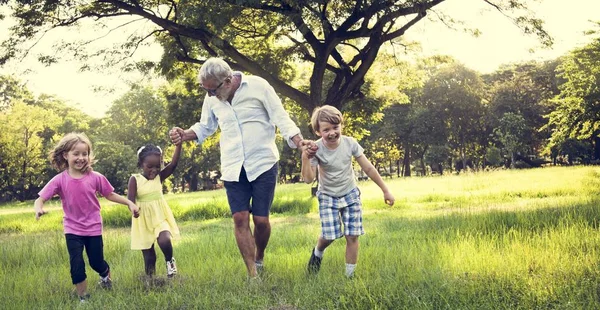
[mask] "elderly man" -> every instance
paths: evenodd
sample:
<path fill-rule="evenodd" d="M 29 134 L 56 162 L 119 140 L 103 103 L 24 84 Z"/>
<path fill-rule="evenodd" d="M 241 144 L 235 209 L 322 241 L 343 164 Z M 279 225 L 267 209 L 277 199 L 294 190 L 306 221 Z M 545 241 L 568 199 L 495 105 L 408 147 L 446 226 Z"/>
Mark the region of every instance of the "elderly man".
<path fill-rule="evenodd" d="M 217 58 L 210 58 L 204 63 L 199 72 L 199 81 L 202 88 L 206 91 L 200 121 L 186 130 L 176 127 L 168 131 L 173 144 L 177 144 L 183 141 L 195 140 L 200 144 L 220 127 L 221 131 L 220 145 L 221 153 L 221 173 L 235 227 L 235 238 L 247 268 L 248 276 L 255 279 L 262 270 L 264 253 L 270 237 L 271 229 L 269 218 L 277 178 L 279 154 L 275 141 L 275 124 L 291 148 L 312 144 L 303 140 L 299 129 L 290 118 L 273 88 L 267 81 L 260 77 L 244 75 L 240 72 L 234 72 L 224 60 Z M 250 228 L 250 213 L 254 224 L 254 234 Z"/>

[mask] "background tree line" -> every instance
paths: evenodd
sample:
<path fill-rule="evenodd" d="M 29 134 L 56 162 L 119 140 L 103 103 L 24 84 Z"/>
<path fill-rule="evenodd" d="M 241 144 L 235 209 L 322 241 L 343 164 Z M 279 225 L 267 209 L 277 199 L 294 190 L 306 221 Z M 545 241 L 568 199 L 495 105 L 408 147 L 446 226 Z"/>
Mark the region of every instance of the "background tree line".
<path fill-rule="evenodd" d="M 82 64 L 82 70 L 103 69 L 148 72 L 158 72 L 170 82 L 162 86 L 137 85 L 115 102 L 104 118 L 94 119 L 68 106 L 58 98 L 45 95 L 34 97 L 15 77 L 2 77 L 1 87 L 0 178 L 1 200 L 33 198 L 41 185 L 53 175 L 44 156 L 57 138 L 69 131 L 84 131 L 93 139 L 98 155 L 96 169 L 104 173 L 120 191 L 136 165 L 135 150 L 149 141 L 165 148 L 167 161 L 170 154 L 165 132 L 172 125 L 189 126 L 200 117 L 202 94 L 195 79 L 198 65 L 211 56 L 224 56 L 235 69 L 265 77 L 284 98 L 286 108 L 307 137 L 313 137 L 307 119 L 315 106 L 332 104 L 343 111 L 347 119 L 345 132 L 362 141 L 369 156 L 383 173 L 409 175 L 506 165 L 514 167 L 540 165 L 537 157 L 546 156 L 555 163 L 589 163 L 600 158 L 598 138 L 598 39 L 556 61 L 505 66 L 492 74 L 482 75 L 447 57 L 439 56 L 412 62 L 403 60 L 392 50 L 409 45 L 402 37 L 414 25 L 426 19 L 477 31 L 446 14 L 439 4 L 452 0 L 334 1 L 184 1 L 107 0 L 72 3 L 41 0 L 0 0 L 15 23 L 0 46 L 0 66 L 33 53 L 33 49 L 45 34 L 58 28 L 84 28 L 98 30 L 97 38 L 80 36 L 66 37 L 37 55 L 39 61 L 48 65 L 63 61 L 75 60 Z M 217 135 L 199 147 L 188 145 L 172 186 L 178 190 L 208 188 L 218 173 Z M 504 1 L 486 0 L 482 4 L 502 14 L 525 33 L 537 37 L 542 45 L 552 46 L 552 39 L 529 8 L 527 0 Z M 293 179 L 298 169 L 297 153 L 280 144 L 282 157 L 280 163 L 282 179 Z M 137 49 L 152 40 L 164 49 L 159 62 L 131 58 Z M 114 44 L 90 44 L 117 32 L 123 36 Z M 128 27 L 136 23 L 148 26 Z"/>
<path fill-rule="evenodd" d="M 493 73 L 482 75 L 445 56 L 432 57 L 413 62 L 403 61 L 383 52 L 375 63 L 375 69 L 367 75 L 362 100 L 348 102 L 343 111 L 346 117 L 345 132 L 361 141 L 368 156 L 383 174 L 410 176 L 461 170 L 467 167 L 478 169 L 489 167 L 528 167 L 550 162 L 557 164 L 600 163 L 600 38 L 594 38 L 591 43 L 552 61 L 515 64 L 503 66 Z M 159 87 L 144 85 L 135 86 L 113 103 L 105 117 L 97 119 L 69 106 L 59 98 L 45 94 L 35 97 L 16 77 L 0 76 L 0 184 L 2 200 L 35 198 L 39 190 L 55 173 L 48 164 L 47 152 L 63 134 L 73 131 L 85 132 L 93 141 L 98 161 L 94 168 L 105 174 L 118 191 L 123 192 L 129 175 L 137 170 L 136 149 L 147 143 L 159 144 L 165 151 L 165 160 L 169 159 L 173 148 L 169 144 L 166 132 L 173 125 L 188 126 L 199 120 L 204 93 L 200 91 L 192 69 Z M 180 191 L 210 188 L 219 169 L 218 133 L 199 147 L 192 143 L 185 146 L 184 155 L 170 187 Z M 282 182 L 297 179 L 299 168 L 298 153 L 279 142 L 281 153 L 280 169 Z M 297 102 L 284 98 L 284 105 L 305 136 L 315 138 L 310 130 L 309 115 Z"/>

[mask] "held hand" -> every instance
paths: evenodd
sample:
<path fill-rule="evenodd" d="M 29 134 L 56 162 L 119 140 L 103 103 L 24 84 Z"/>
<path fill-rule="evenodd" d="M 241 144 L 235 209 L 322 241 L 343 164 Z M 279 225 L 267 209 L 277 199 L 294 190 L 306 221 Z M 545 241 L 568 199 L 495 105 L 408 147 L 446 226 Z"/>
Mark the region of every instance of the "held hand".
<path fill-rule="evenodd" d="M 389 192 L 384 192 L 384 200 L 387 205 L 392 206 L 394 205 L 395 199 L 393 195 Z"/>
<path fill-rule="evenodd" d="M 314 141 L 310 140 L 302 140 L 300 143 L 302 149 L 303 155 L 310 159 L 310 158 L 314 157 L 318 149 L 318 147 Z"/>
<path fill-rule="evenodd" d="M 184 134 L 184 130 L 181 128 L 177 127 L 173 127 L 170 131 L 169 129 L 169 137 L 174 145 L 180 145 L 183 141 Z"/>
<path fill-rule="evenodd" d="M 45 214 L 49 213 L 41 208 L 36 208 L 35 211 L 35 216 L 36 220 L 40 220 L 40 217 L 44 215 Z"/>
<path fill-rule="evenodd" d="M 138 218 L 139 216 L 139 207 L 133 203 L 129 205 L 130 212 L 131 212 L 134 218 Z"/>

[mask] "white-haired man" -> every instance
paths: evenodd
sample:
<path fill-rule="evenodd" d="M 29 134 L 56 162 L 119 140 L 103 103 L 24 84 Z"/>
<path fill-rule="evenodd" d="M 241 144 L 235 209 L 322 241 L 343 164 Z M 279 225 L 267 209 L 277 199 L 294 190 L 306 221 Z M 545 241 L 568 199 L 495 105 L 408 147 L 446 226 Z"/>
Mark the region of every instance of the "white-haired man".
<path fill-rule="evenodd" d="M 270 209 L 272 205 L 277 177 L 279 155 L 275 140 L 275 126 L 277 126 L 290 147 L 297 148 L 308 143 L 303 140 L 299 129 L 290 118 L 273 88 L 267 81 L 260 77 L 247 75 L 233 71 L 225 61 L 219 58 L 210 58 L 204 63 L 199 72 L 199 81 L 201 86 L 207 93 L 204 99 L 200 121 L 185 130 L 176 126 L 168 132 L 174 145 L 189 140 L 195 140 L 200 144 L 220 127 L 221 131 L 220 145 L 221 151 L 221 173 L 235 227 L 235 238 L 247 268 L 248 276 L 254 279 L 262 269 L 264 253 L 270 237 L 271 229 L 269 218 Z M 250 213 L 254 224 L 254 233 L 250 228 Z"/>

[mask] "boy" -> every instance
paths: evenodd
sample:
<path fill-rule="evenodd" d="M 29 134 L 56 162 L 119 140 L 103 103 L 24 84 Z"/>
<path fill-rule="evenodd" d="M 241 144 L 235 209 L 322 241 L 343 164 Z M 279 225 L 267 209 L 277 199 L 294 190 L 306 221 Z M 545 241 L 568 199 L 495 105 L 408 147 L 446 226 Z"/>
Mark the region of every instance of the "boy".
<path fill-rule="evenodd" d="M 302 177 L 307 184 L 313 182 L 318 166 L 319 172 L 319 186 L 317 194 L 322 232 L 317 244 L 313 250 L 308 265 L 308 271 L 315 274 L 319 271 L 324 251 L 333 241 L 345 235 L 347 243 L 346 248 L 346 277 L 352 277 L 356 266 L 358 255 L 358 236 L 363 235 L 362 216 L 360 192 L 356 185 L 352 165 L 352 157 L 355 157 L 362 169 L 383 191 L 385 203 L 391 206 L 394 204 L 394 197 L 388 189 L 378 172 L 363 154 L 363 149 L 354 138 L 341 135 L 343 118 L 341 112 L 334 107 L 327 105 L 315 109 L 311 119 L 312 127 L 315 133 L 321 137 L 316 143 L 303 146 L 302 161 Z M 340 228 L 343 220 L 344 231 Z"/>

